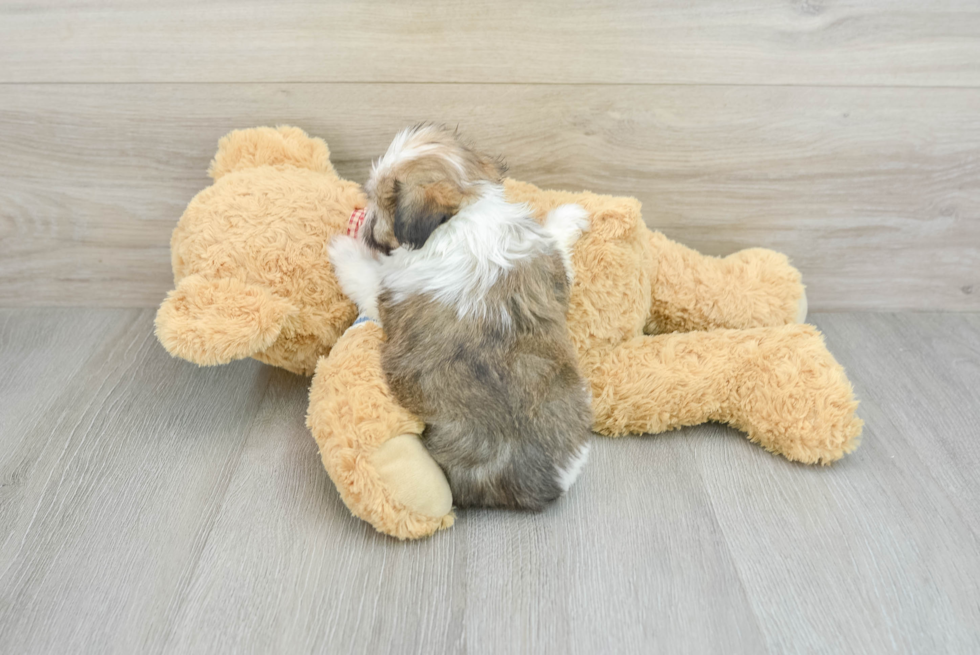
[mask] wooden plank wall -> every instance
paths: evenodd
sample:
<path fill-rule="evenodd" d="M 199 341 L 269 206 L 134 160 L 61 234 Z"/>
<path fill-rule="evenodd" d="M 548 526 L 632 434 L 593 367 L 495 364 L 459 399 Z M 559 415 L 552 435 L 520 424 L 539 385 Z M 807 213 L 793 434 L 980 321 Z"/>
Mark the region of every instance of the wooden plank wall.
<path fill-rule="evenodd" d="M 803 272 L 813 310 L 980 310 L 980 5 L 974 0 L 781 1 L 493 2 L 181 2 L 177 0 L 0 1 L 0 306 L 153 306 L 170 287 L 168 235 L 188 200 L 209 182 L 204 173 L 218 138 L 232 128 L 292 123 L 328 140 L 340 174 L 361 181 L 396 129 L 422 119 L 458 123 L 475 141 L 507 158 L 514 176 L 544 186 L 634 195 L 642 200 L 647 224 L 707 253 L 723 255 L 743 247 L 764 246 L 786 251 Z"/>

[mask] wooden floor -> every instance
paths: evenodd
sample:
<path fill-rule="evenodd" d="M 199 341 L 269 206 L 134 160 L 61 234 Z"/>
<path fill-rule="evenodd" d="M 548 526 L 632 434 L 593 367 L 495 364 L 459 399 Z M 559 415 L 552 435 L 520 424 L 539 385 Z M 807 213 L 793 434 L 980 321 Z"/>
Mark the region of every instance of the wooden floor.
<path fill-rule="evenodd" d="M 0 309 L 0 652 L 11 653 L 371 652 L 462 653 L 728 652 L 733 653 L 980 653 L 980 316 L 973 314 L 823 314 L 812 317 L 853 379 L 867 426 L 859 451 L 830 468 L 808 468 L 771 456 L 723 426 L 706 426 L 657 437 L 597 439 L 592 460 L 570 495 L 541 515 L 491 511 L 462 511 L 455 527 L 424 542 L 402 543 L 382 536 L 348 514 L 324 471 L 304 422 L 308 381 L 251 361 L 205 370 L 168 357 L 152 336 L 152 310 Z"/>
<path fill-rule="evenodd" d="M 818 314 L 813 317 L 855 383 L 866 425 L 863 447 L 833 468 L 806 468 L 771 456 L 724 426 L 704 426 L 658 437 L 598 440 L 589 466 L 569 497 L 541 515 L 483 511 L 461 513 L 454 528 L 425 542 L 395 543 L 349 515 L 324 471 L 304 422 L 308 381 L 253 362 L 206 370 L 169 358 L 152 336 L 153 309 L 172 286 L 169 236 L 188 201 L 211 181 L 204 175 L 219 137 L 234 128 L 287 123 L 326 139 L 338 172 L 360 183 L 397 129 L 423 119 L 456 124 L 481 146 L 506 158 L 513 176 L 542 186 L 637 196 L 647 225 L 710 255 L 757 246 L 785 251 L 802 272 L 813 311 L 980 311 L 980 5 L 974 0 L 758 0 L 472 1 L 147 0 L 0 0 L 0 653 L 365 653 L 979 653 L 980 637 L 980 314 Z"/>

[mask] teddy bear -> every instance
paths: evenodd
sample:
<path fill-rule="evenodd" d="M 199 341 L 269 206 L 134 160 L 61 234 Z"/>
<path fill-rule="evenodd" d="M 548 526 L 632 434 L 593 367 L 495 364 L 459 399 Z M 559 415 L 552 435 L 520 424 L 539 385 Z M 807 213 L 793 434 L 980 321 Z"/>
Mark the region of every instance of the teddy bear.
<path fill-rule="evenodd" d="M 424 424 L 398 405 L 387 388 L 380 362 L 385 333 L 376 322 L 357 320 L 357 308 L 341 291 L 325 252 L 333 236 L 356 231 L 366 203 L 361 187 L 336 175 L 326 143 L 294 127 L 237 130 L 223 137 L 208 172 L 215 182 L 192 199 L 172 235 L 171 248 L 175 285 L 156 314 L 156 335 L 171 354 L 201 365 L 216 365 L 247 357 L 313 377 L 307 420 L 327 471 L 351 512 L 382 532 L 401 539 L 419 538 L 453 525 L 452 499 L 445 476 L 424 448 Z M 721 258 L 706 256 L 670 240 L 643 224 L 639 200 L 584 192 L 546 191 L 527 183 L 507 179 L 505 189 L 510 201 L 526 203 L 540 220 L 559 204 L 578 203 L 590 214 L 591 227 L 573 247 L 574 278 L 567 322 L 583 376 L 591 383 L 595 432 L 607 436 L 663 432 L 710 421 L 729 424 L 769 451 L 804 464 L 829 464 L 857 448 L 862 426 L 851 384 L 814 327 L 803 323 L 808 308 L 799 273 L 782 254 L 756 247 Z"/>

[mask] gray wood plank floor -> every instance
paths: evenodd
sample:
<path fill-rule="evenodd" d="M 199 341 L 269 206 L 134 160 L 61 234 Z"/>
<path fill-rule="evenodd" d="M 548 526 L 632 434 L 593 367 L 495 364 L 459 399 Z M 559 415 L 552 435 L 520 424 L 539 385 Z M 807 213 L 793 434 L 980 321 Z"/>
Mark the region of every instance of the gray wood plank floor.
<path fill-rule="evenodd" d="M 401 543 L 380 535 L 348 514 L 323 471 L 304 421 L 308 381 L 251 361 L 205 370 L 169 358 L 151 336 L 153 310 L 0 310 L 0 563 L 0 653 L 392 652 L 500 652 L 963 653 L 980 651 L 980 333 L 980 315 L 819 314 L 812 317 L 853 379 L 867 426 L 858 452 L 830 468 L 806 468 L 771 456 L 723 426 L 704 426 L 667 435 L 596 441 L 592 462 L 569 496 L 541 515 L 488 511 L 460 512 L 456 527 L 423 542 Z"/>

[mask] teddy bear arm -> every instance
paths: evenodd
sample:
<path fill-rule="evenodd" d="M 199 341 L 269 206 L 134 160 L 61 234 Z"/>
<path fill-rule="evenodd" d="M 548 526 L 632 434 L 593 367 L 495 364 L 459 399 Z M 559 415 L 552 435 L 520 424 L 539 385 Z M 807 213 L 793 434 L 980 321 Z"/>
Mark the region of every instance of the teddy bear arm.
<path fill-rule="evenodd" d="M 351 328 L 341 336 L 329 355 L 319 360 L 311 387 L 307 423 L 319 447 L 323 464 L 345 503 L 353 514 L 367 521 L 379 531 L 400 539 L 422 538 L 453 524 L 451 491 L 444 474 L 425 449 L 419 437 L 424 427 L 421 422 L 398 404 L 390 392 L 381 367 L 381 347 L 384 337 L 381 328 L 372 321 Z"/>
<path fill-rule="evenodd" d="M 862 422 L 855 414 L 857 402 L 843 369 L 834 359 L 816 329 L 805 324 L 740 330 L 716 330 L 637 337 L 604 353 L 598 365 L 590 372 L 596 432 L 610 436 L 641 433 L 657 433 L 711 421 L 726 423 L 746 433 L 750 440 L 793 461 L 828 464 L 857 448 Z"/>
<path fill-rule="evenodd" d="M 773 251 L 759 248 L 740 251 L 724 258 L 707 256 L 668 239 L 664 235 L 654 232 L 649 236 L 649 249 L 653 272 L 652 309 L 647 332 L 656 333 L 724 328 L 742 329 L 802 322 L 806 315 L 806 296 L 799 272 L 791 266 L 786 256 Z"/>

